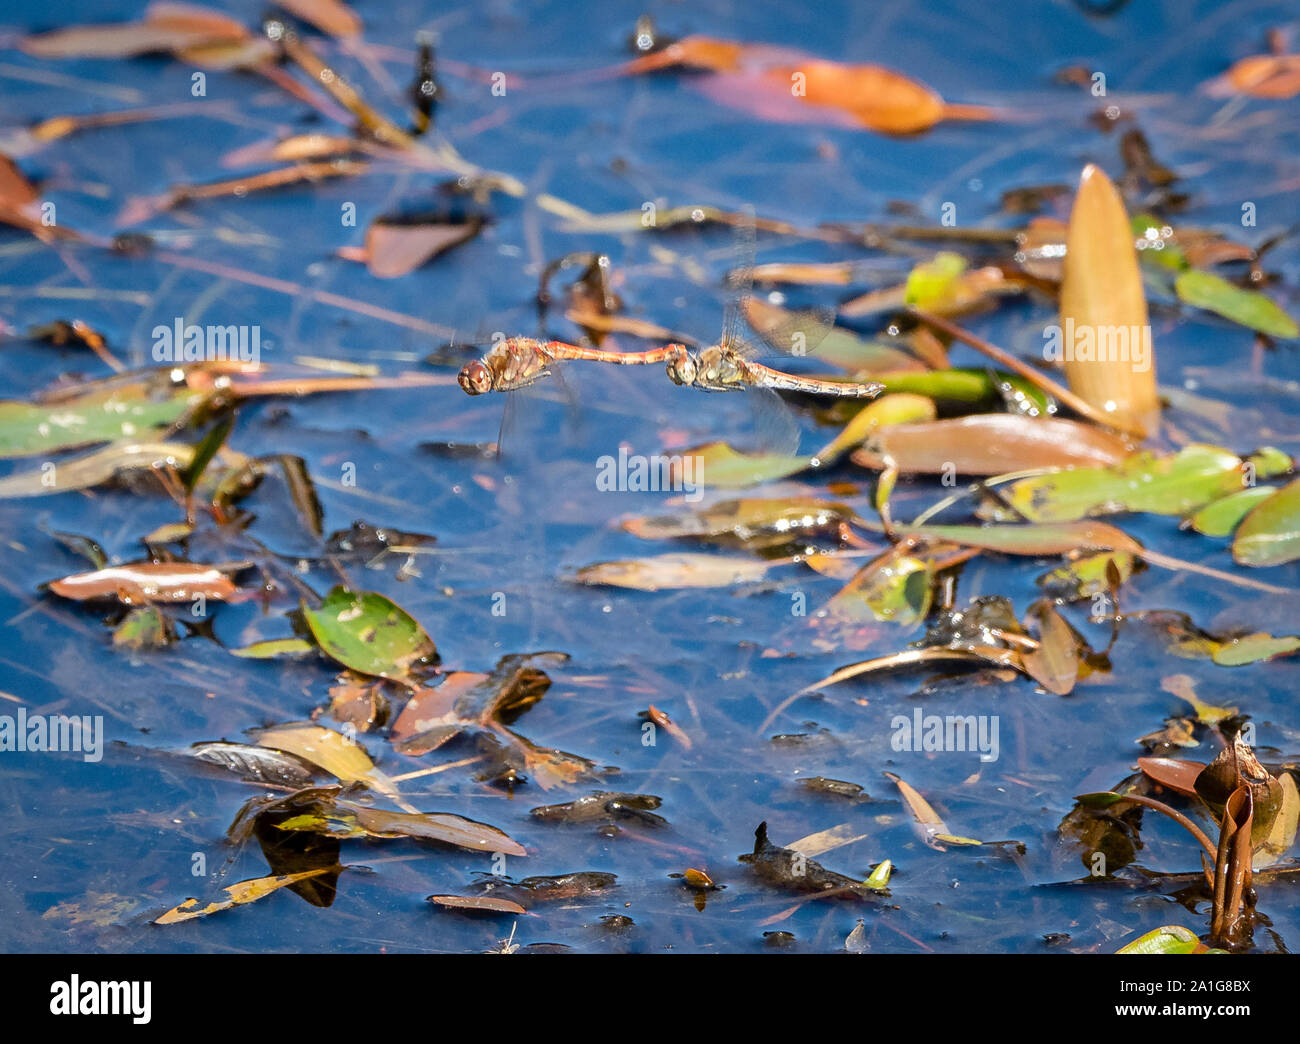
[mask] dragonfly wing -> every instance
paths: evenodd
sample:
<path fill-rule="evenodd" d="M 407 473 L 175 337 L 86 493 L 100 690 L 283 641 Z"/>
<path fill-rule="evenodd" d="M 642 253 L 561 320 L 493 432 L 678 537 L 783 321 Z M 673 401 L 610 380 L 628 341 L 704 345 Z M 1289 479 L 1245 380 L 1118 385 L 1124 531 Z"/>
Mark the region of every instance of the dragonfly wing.
<path fill-rule="evenodd" d="M 786 356 L 806 357 L 814 354 L 834 327 L 835 311 L 827 308 L 813 308 L 797 310 L 776 310 L 751 304 L 746 310 L 746 320 L 767 346 Z"/>
<path fill-rule="evenodd" d="M 753 419 L 754 448 L 763 454 L 792 455 L 797 453 L 801 435 L 799 423 L 793 412 L 777 392 L 764 387 L 749 387 L 745 392 Z"/>
<path fill-rule="evenodd" d="M 732 266 L 725 279 L 729 292 L 725 308 L 722 336 L 719 343 L 726 345 L 736 344 L 740 341 L 748 305 L 752 295 L 756 236 L 755 229 L 756 215 L 752 205 L 746 205 L 739 211 L 739 218 L 734 227 L 733 260 Z"/>

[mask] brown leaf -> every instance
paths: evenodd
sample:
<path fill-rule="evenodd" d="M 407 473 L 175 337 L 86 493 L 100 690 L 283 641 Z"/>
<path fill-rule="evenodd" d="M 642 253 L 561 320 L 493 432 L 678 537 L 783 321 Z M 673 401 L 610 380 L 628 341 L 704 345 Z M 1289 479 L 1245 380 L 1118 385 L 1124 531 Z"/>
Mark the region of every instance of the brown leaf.
<path fill-rule="evenodd" d="M 1040 636 L 1038 649 L 1022 652 L 1022 662 L 1027 673 L 1050 692 L 1056 695 L 1068 695 L 1073 689 L 1078 677 L 1079 663 L 1078 643 L 1071 628 L 1054 608 L 1046 606 L 1040 615 Z"/>
<path fill-rule="evenodd" d="M 339 0 L 275 0 L 276 5 L 313 25 L 323 32 L 336 37 L 344 38 L 360 36 L 362 29 L 362 23 L 360 17 Z"/>
<path fill-rule="evenodd" d="M 964 417 L 889 426 L 878 431 L 851 458 L 857 465 L 875 470 L 882 468 L 890 458 L 903 474 L 955 474 L 959 476 L 991 476 L 1024 469 L 1091 466 L 1119 463 L 1132 452 L 1124 439 L 1093 426 L 1058 418 L 1039 418 L 1010 414 L 978 414 Z"/>
<path fill-rule="evenodd" d="M 1060 294 L 1061 346 L 1069 389 L 1093 407 L 1126 426 L 1151 433 L 1159 423 L 1160 407 L 1156 382 L 1155 354 L 1132 228 L 1119 193 L 1102 169 L 1090 164 L 1083 171 L 1069 223 L 1063 281 Z M 1121 346 L 1116 334 L 1125 336 Z"/>
<path fill-rule="evenodd" d="M 468 897 L 452 895 L 430 895 L 428 901 L 446 908 L 466 910 L 474 912 L 525 914 L 526 909 L 512 900 L 487 896 Z"/>
<path fill-rule="evenodd" d="M 1204 763 L 1161 757 L 1139 757 L 1137 763 L 1142 772 L 1156 783 L 1184 796 L 1197 797 L 1196 779 L 1206 767 Z"/>
<path fill-rule="evenodd" d="M 365 260 L 370 273 L 378 278 L 396 278 L 410 273 L 431 259 L 477 235 L 482 225 L 478 219 L 460 223 L 425 223 L 415 224 L 374 222 L 367 229 L 365 247 Z"/>
<path fill-rule="evenodd" d="M 1207 92 L 1212 96 L 1223 97 L 1239 93 L 1258 98 L 1285 100 L 1300 94 L 1300 55 L 1289 54 L 1285 55 L 1259 55 L 1246 57 L 1235 63 L 1226 73 L 1207 84 Z"/>
<path fill-rule="evenodd" d="M 200 597 L 221 601 L 229 600 L 239 590 L 223 571 L 213 566 L 182 562 L 146 563 L 127 564 L 69 576 L 50 582 L 49 587 L 57 595 L 74 600 L 115 599 L 125 604 L 188 602 Z"/>

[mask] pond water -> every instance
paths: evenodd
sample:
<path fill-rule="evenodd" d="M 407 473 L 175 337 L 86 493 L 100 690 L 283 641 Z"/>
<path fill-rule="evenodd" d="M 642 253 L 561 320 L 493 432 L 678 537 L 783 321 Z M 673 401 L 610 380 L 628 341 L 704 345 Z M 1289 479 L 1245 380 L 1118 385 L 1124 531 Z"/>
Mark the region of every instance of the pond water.
<path fill-rule="evenodd" d="M 249 661 L 228 650 L 288 634 L 299 592 L 210 607 L 209 626 L 160 651 L 115 647 L 107 609 L 57 599 L 41 585 L 89 566 L 49 534 L 90 536 L 115 563 L 142 558 L 141 536 L 179 518 L 176 503 L 149 484 L 0 502 L 0 713 L 102 715 L 103 760 L 53 753 L 0 753 L 1 947 L 9 951 L 483 951 L 505 937 L 599 952 L 760 951 L 789 931 L 795 951 L 838 951 L 861 917 L 871 952 L 1109 951 L 1162 923 L 1204 929 L 1206 902 L 1156 873 L 1195 871 L 1196 849 L 1174 824 L 1148 813 L 1132 863 L 1120 880 L 1091 880 L 1079 849 L 1057 833 L 1077 794 L 1109 788 L 1132 773 L 1141 737 L 1186 708 L 1160 682 L 1185 673 L 1205 700 L 1249 714 L 1264 761 L 1286 761 L 1300 750 L 1294 656 L 1233 668 L 1172 655 L 1155 610 L 1180 611 L 1206 631 L 1295 632 L 1297 598 L 1256 593 L 1195 573 L 1148 568 L 1125 584 L 1109 661 L 1064 698 L 996 672 L 892 672 L 780 704 L 843 664 L 905 649 L 924 629 L 873 623 L 839 648 L 790 611 L 798 595 L 815 611 L 843 581 L 779 565 L 760 584 L 655 593 L 580 586 L 564 578 L 581 565 L 702 546 L 639 541 L 618 523 L 681 508 L 680 493 L 598 491 L 598 458 L 743 436 L 753 422 L 743 396 L 704 396 L 647 370 L 569 367 L 575 409 L 557 396 L 522 402 L 504 461 L 474 450 L 498 439 L 502 397 L 467 398 L 452 380 L 468 349 L 425 363 L 434 350 L 538 331 L 534 296 L 544 263 L 574 250 L 608 253 L 627 313 L 708 342 L 720 327 L 732 234 L 720 227 L 628 235 L 575 230 L 537 204 L 546 193 L 596 214 L 686 203 L 754 211 L 807 228 L 836 221 L 935 224 L 950 203 L 960 226 L 1014 227 L 1001 193 L 1028 185 L 1073 184 L 1088 161 L 1121 174 L 1118 135 L 1089 118 L 1107 102 L 1052 78 L 1072 63 L 1105 72 L 1113 102 L 1132 115 L 1191 197 L 1178 219 L 1254 244 L 1295 224 L 1300 125 L 1294 103 L 1230 104 L 1197 91 L 1296 12 L 1289 3 L 1132 3 L 1101 17 L 1080 3 L 660 4 L 650 9 L 662 31 L 786 45 L 835 61 L 884 63 L 923 79 L 950 100 L 1012 110 L 1009 123 L 948 123 L 915 138 L 761 119 L 707 98 L 681 74 L 584 80 L 579 74 L 623 61 L 639 4 L 355 2 L 378 67 L 404 90 L 416 31 L 437 30 L 446 68 L 436 128 L 472 163 L 519 178 L 526 197 L 492 196 L 483 234 L 400 279 L 378 279 L 336 251 L 357 245 L 373 216 L 445 206 L 441 175 L 381 164 L 362 176 L 189 203 L 129 228 L 157 237 L 152 256 L 42 243 L 11 229 L 0 236 L 3 397 L 27 399 L 65 374 L 106 375 L 90 353 L 22 337 L 29 328 L 76 317 L 102 333 L 124 361 L 147 364 L 155 325 L 186 322 L 260 326 L 264 363 L 310 357 L 446 376 L 446 385 L 252 401 L 241 407 L 228 445 L 244 454 L 301 456 L 317 483 L 326 534 L 360 521 L 437 537 L 403 574 L 401 557 L 303 565 L 298 580 L 321 595 L 341 579 L 392 598 L 427 629 L 447 670 L 488 671 L 506 654 L 561 651 L 547 694 L 512 724 L 528 740 L 619 769 L 601 781 L 501 789 L 470 763 L 400 784 L 407 803 L 496 825 L 529 850 L 503 867 L 512 879 L 592 870 L 618 875 L 615 889 L 535 907 L 519 919 L 436 911 L 425 896 L 463 892 L 498 867 L 485 855 L 400 839 L 344 840 L 337 896 L 324 908 L 285 890 L 249 906 L 172 927 L 148 923 L 174 904 L 271 872 L 258 843 L 226 844 L 224 831 L 259 786 L 157 754 L 313 716 L 338 673 L 325 659 Z M 192 97 L 192 67 L 166 58 L 43 60 L 19 52 L 16 34 L 137 17 L 138 5 L 122 0 L 45 8 L 0 4 L 0 88 L 9 129 L 58 114 L 177 104 L 182 116 L 72 135 L 18 160 L 67 227 L 110 237 L 127 199 L 234 176 L 221 160 L 233 150 L 287 134 L 337 128 L 259 77 L 209 71 L 202 100 Z M 1292 341 L 1262 353 L 1249 330 L 1153 304 L 1160 384 L 1228 406 L 1211 421 L 1173 413 L 1194 434 L 1244 454 L 1266 444 L 1300 454 L 1300 368 Z M 859 880 L 884 858 L 895 866 L 887 897 L 806 902 L 766 884 L 741 861 L 762 821 L 778 845 L 837 827 L 850 839 L 817 860 Z M 970 713 L 998 723 L 998 757 L 893 750 L 894 717 Z M 666 825 L 620 819 L 620 832 L 540 821 L 528 811 L 602 790 L 658 795 Z M 1023 615 L 1055 560 L 979 556 L 959 571 L 955 600 L 1002 594 Z M 760 233 L 757 261 L 865 260 L 868 287 L 901 283 L 916 258 Z M 320 548 L 270 480 L 241 506 L 257 515 L 246 533 L 289 563 Z M 1139 514 L 1118 520 L 1127 533 L 1170 556 L 1237 573 L 1225 542 L 1180 530 L 1176 519 Z M 971 321 L 985 338 L 1032 358 L 1052 306 L 1023 296 Z M 751 490 L 749 495 L 833 495 L 870 515 L 873 475 L 848 464 Z M 1300 945 L 1294 886 L 1285 875 L 1261 887 L 1255 945 L 1270 952 Z M 899 775 L 938 808 L 953 834 L 1018 846 L 927 847 L 886 771 Z M 357 736 L 389 777 L 477 756 L 468 738 L 417 759 L 396 754 L 381 731 Z M 1276 300 L 1296 312 L 1300 252 L 1289 235 L 1266 255 Z M 950 491 L 923 478 L 899 483 L 893 511 L 909 519 Z M 238 559 L 250 545 L 218 537 L 210 523 L 189 545 L 192 561 Z M 1111 621 L 1091 622 L 1085 603 L 1062 611 L 1094 650 L 1111 644 Z M 798 781 L 819 776 L 861 784 L 870 800 L 816 793 Z M 642 728 L 650 704 L 669 714 L 691 741 Z M 702 867 L 720 886 L 702 901 L 675 876 Z M 382 103 L 367 64 L 344 54 L 338 66 Z M 1294 591 L 1294 564 L 1250 574 Z M 225 10 L 255 26 L 266 5 L 232 1 Z M 833 304 L 843 288 L 807 288 L 797 300 Z M 830 436 L 801 410 L 806 450 Z M 545 330 L 577 337 L 556 307 Z M 1259 225 L 1241 228 L 1242 203 L 1255 203 Z M 956 347 L 954 365 L 982 366 L 976 353 Z M 517 77 L 494 97 L 490 76 Z"/>

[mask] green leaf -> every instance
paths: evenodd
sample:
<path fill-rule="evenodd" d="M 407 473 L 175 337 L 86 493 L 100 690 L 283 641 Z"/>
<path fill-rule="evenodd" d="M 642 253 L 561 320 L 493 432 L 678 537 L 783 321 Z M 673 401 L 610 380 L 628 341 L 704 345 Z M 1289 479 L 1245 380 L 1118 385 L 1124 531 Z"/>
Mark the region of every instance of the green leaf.
<path fill-rule="evenodd" d="M 1207 536 L 1224 537 L 1229 536 L 1250 510 L 1261 501 L 1276 493 L 1275 487 L 1257 486 L 1241 490 L 1211 502 L 1190 517 L 1189 523 L 1194 530 Z"/>
<path fill-rule="evenodd" d="M 1294 636 L 1277 637 L 1264 633 L 1257 633 L 1243 637 L 1215 643 L 1211 654 L 1213 662 L 1221 666 L 1239 666 L 1257 662 L 1293 652 L 1300 648 L 1300 637 Z"/>
<path fill-rule="evenodd" d="M 1165 926 L 1154 930 L 1125 945 L 1117 952 L 1121 954 L 1188 954 L 1209 952 L 1196 935 L 1189 930 L 1178 926 Z"/>
<path fill-rule="evenodd" d="M 312 643 L 300 638 L 284 638 L 267 640 L 253 643 L 245 647 L 231 650 L 232 655 L 252 659 L 270 659 L 282 656 L 294 656 L 314 652 L 317 647 Z"/>
<path fill-rule="evenodd" d="M 320 647 L 325 653 L 345 666 L 364 674 L 411 683 L 413 670 L 438 661 L 434 642 L 414 619 L 399 606 L 384 596 L 373 592 L 354 592 L 340 586 L 333 589 L 317 609 L 302 606 L 303 617 Z"/>
<path fill-rule="evenodd" d="M 887 859 L 880 862 L 866 879 L 864 883 L 867 887 L 876 890 L 883 890 L 887 888 L 892 874 L 893 865 L 891 860 Z"/>
<path fill-rule="evenodd" d="M 0 401 L 0 458 L 27 456 L 124 439 L 148 439 L 179 421 L 203 396 L 183 386 L 159 396 L 150 396 L 144 385 L 139 384 L 94 392 L 70 400 L 51 403 L 30 403 L 19 401 Z"/>
<path fill-rule="evenodd" d="M 961 255 L 950 252 L 939 252 L 933 260 L 916 266 L 909 274 L 905 287 L 905 304 L 927 311 L 943 311 L 948 303 L 958 279 L 966 269 L 966 259 Z"/>
<path fill-rule="evenodd" d="M 1043 522 L 1058 522 L 1126 511 L 1180 516 L 1243 488 L 1245 462 L 1252 465 L 1256 478 L 1268 478 L 1288 468 L 1290 459 L 1274 450 L 1261 451 L 1246 462 L 1226 450 L 1206 444 L 1189 445 L 1174 456 L 1159 457 L 1143 452 L 1112 466 L 1081 468 L 1020 480 L 1005 492 L 1012 509 L 1033 520 Z"/>
<path fill-rule="evenodd" d="M 919 527 L 899 527 L 902 533 L 942 540 L 1004 553 L 1032 556 L 1060 554 L 1079 549 L 1089 549 L 1140 552 L 1141 548 L 1132 538 L 1115 527 L 1098 522 L 1068 522 L 1064 523 L 1036 523 L 1016 525 L 930 525 Z"/>
<path fill-rule="evenodd" d="M 1189 270 L 1180 274 L 1174 284 L 1179 298 L 1187 304 L 1212 312 L 1239 324 L 1271 336 L 1282 338 L 1300 338 L 1300 326 L 1270 298 L 1259 292 L 1240 288 L 1211 273 L 1198 270 Z"/>
<path fill-rule="evenodd" d="M 883 384 L 887 393 L 911 393 L 939 400 L 975 405 L 998 401 L 1002 387 L 1045 414 L 1049 406 L 1047 396 L 1038 388 L 1020 376 L 1000 371 L 971 368 L 938 370 L 919 372 L 886 372 L 873 375 L 873 379 Z"/>
<path fill-rule="evenodd" d="M 1300 558 L 1300 478 L 1281 488 L 1252 508 L 1238 528 L 1233 545 L 1233 559 L 1241 565 L 1263 566 L 1282 564 Z"/>
<path fill-rule="evenodd" d="M 686 452 L 695 458 L 697 480 L 706 486 L 722 488 L 741 488 L 787 477 L 807 469 L 813 464 L 809 457 L 768 454 L 746 454 L 736 450 L 724 442 L 714 442 Z"/>
<path fill-rule="evenodd" d="M 1132 575 L 1135 561 L 1133 554 L 1123 552 L 1107 552 L 1079 558 L 1041 576 L 1036 580 L 1048 596 L 1069 601 L 1090 599 L 1096 594 L 1110 592 L 1109 568 L 1113 563 L 1122 584 Z"/>
<path fill-rule="evenodd" d="M 852 580 L 827 603 L 825 609 L 833 619 L 852 623 L 869 620 L 897 623 L 905 627 L 915 626 L 928 616 L 932 595 L 932 576 L 929 564 L 913 557 L 899 557 L 887 551 L 884 556 L 865 565 Z"/>

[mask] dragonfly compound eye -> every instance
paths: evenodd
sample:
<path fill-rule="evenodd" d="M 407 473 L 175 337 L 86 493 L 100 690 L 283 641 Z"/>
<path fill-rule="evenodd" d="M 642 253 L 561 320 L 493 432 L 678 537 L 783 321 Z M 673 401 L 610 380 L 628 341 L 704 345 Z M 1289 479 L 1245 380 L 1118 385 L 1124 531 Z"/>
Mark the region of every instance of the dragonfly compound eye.
<path fill-rule="evenodd" d="M 491 374 L 487 366 L 480 360 L 476 360 L 463 367 L 458 376 L 458 383 L 467 394 L 476 395 L 487 393 L 492 390 L 492 381 Z"/>
<path fill-rule="evenodd" d="M 671 360 L 667 367 L 667 374 L 672 381 L 679 385 L 689 385 L 694 382 L 697 370 L 695 360 L 688 355 Z"/>

